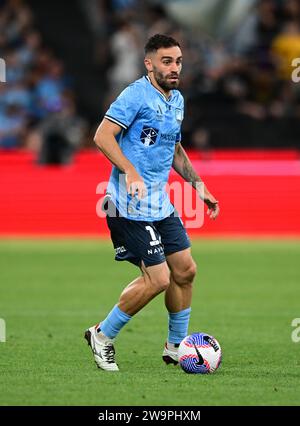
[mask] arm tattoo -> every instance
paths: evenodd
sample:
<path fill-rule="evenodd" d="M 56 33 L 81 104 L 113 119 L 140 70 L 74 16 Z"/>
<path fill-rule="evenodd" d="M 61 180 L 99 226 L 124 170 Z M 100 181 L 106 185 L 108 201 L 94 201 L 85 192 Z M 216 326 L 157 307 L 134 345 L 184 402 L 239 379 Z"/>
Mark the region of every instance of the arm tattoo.
<path fill-rule="evenodd" d="M 187 157 L 185 156 L 184 155 L 183 164 L 183 176 L 187 181 L 192 183 L 193 185 L 193 187 L 196 182 L 201 182 L 201 180 L 200 178 L 195 171 L 191 163 Z"/>
<path fill-rule="evenodd" d="M 187 155 L 182 147 L 180 142 L 176 148 L 175 157 L 176 155 L 179 161 L 176 165 L 176 161 L 175 163 L 175 169 L 186 181 L 191 183 L 194 188 L 197 182 L 202 182 L 201 178 L 198 176 L 193 167 Z"/>

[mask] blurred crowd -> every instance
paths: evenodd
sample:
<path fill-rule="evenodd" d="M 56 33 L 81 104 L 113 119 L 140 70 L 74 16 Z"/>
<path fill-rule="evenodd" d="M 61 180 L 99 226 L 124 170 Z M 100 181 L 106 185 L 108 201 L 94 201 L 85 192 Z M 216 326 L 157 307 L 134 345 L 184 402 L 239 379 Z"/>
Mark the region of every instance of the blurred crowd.
<path fill-rule="evenodd" d="M 204 149 L 210 146 L 211 133 L 219 131 L 219 139 L 228 132 L 228 124 L 244 126 L 241 133 L 247 133 L 247 129 L 257 122 L 270 122 L 283 120 L 289 128 L 288 118 L 300 119 L 300 96 L 299 85 L 292 81 L 292 60 L 300 57 L 300 0 L 258 0 L 253 2 L 247 14 L 233 30 L 225 35 L 220 34 L 216 36 L 214 31 L 204 31 L 199 27 L 180 24 L 170 17 L 162 2 L 139 2 L 135 0 L 117 0 L 110 2 L 103 0 L 93 0 L 92 13 L 98 49 L 97 56 L 99 61 L 110 58 L 110 63 L 106 65 L 109 90 L 103 106 L 104 111 L 110 102 L 124 87 L 144 73 L 143 60 L 143 46 L 147 38 L 158 32 L 170 34 L 180 41 L 183 49 L 184 61 L 180 88 L 185 95 L 186 109 L 183 131 L 186 144 L 197 148 Z"/>
<path fill-rule="evenodd" d="M 8 1 L 0 1 L 0 57 L 5 59 L 6 69 L 5 76 L 6 82 L 0 83 L 0 148 L 12 148 L 25 147 L 37 152 L 39 163 L 68 163 L 71 159 L 73 150 L 79 147 L 85 131 L 86 123 L 76 113 L 76 104 L 71 79 L 65 73 L 63 63 L 48 46 L 44 45 L 42 37 L 35 27 L 34 17 L 26 2 L 19 0 L 10 0 Z"/>
<path fill-rule="evenodd" d="M 198 27 L 185 25 L 172 18 L 163 2 L 130 0 L 78 0 L 94 38 L 94 63 L 101 71 L 101 78 L 106 84 L 99 103 L 99 116 L 104 113 L 111 101 L 130 83 L 145 73 L 143 62 L 143 47 L 148 37 L 156 33 L 166 33 L 179 40 L 183 48 L 184 62 L 181 85 L 186 101 L 186 108 L 183 132 L 186 144 L 201 149 L 209 148 L 211 144 L 211 134 L 217 129 L 222 132 L 229 122 L 234 126 L 238 123 L 270 122 L 300 118 L 300 86 L 292 81 L 291 75 L 293 71 L 292 60 L 300 57 L 300 0 L 255 0 L 248 14 L 231 33 L 217 36 Z M 6 83 L 0 83 L 0 148 L 26 147 L 37 152 L 40 163 L 51 162 L 69 163 L 74 151 L 80 148 L 98 123 L 87 123 L 77 112 L 76 101 L 71 78 L 66 74 L 63 61 L 56 57 L 50 46 L 45 46 L 40 32 L 36 29 L 34 17 L 25 0 L 0 0 L 0 57 L 6 60 Z"/>

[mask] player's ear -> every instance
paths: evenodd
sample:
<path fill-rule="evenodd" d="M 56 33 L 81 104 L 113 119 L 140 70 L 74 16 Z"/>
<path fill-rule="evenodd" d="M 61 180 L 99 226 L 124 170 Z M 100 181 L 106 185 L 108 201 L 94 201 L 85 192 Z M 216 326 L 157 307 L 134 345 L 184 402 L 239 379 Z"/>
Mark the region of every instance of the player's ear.
<path fill-rule="evenodd" d="M 148 72 L 152 72 L 153 70 L 152 62 L 150 58 L 149 57 L 145 57 L 144 62 L 146 68 Z"/>

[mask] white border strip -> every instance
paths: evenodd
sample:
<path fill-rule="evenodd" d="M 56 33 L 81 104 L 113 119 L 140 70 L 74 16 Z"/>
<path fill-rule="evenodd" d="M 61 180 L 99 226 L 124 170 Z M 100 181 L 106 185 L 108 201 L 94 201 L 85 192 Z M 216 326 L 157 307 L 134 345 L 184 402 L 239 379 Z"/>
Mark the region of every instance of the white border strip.
<path fill-rule="evenodd" d="M 127 127 L 126 126 L 115 119 L 109 116 L 105 115 L 104 117 L 109 120 L 117 124 L 126 130 L 127 130 Z"/>

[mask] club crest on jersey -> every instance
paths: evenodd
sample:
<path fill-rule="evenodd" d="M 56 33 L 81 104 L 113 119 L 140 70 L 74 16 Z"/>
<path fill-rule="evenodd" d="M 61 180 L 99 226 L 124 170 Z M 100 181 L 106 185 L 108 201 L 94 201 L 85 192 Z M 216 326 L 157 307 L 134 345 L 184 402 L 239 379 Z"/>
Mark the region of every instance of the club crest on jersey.
<path fill-rule="evenodd" d="M 152 128 L 145 126 L 144 126 L 141 133 L 140 138 L 142 143 L 147 147 L 155 144 L 158 134 L 158 129 Z"/>
<path fill-rule="evenodd" d="M 176 108 L 175 111 L 175 117 L 177 121 L 181 123 L 183 120 L 183 110 L 179 108 Z"/>

